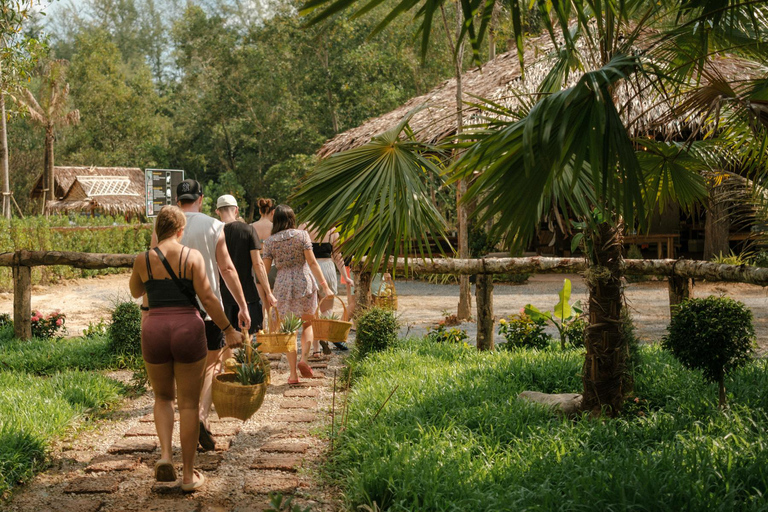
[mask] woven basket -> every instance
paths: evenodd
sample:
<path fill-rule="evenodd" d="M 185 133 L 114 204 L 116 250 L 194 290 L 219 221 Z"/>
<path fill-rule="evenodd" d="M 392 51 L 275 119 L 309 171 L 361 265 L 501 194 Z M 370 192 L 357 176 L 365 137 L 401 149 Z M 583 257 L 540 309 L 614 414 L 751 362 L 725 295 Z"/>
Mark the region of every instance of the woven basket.
<path fill-rule="evenodd" d="M 390 280 L 384 281 L 384 287 L 379 289 L 378 294 L 372 296 L 372 306 L 378 307 L 386 309 L 397 310 L 398 306 L 398 300 L 394 282 Z"/>
<path fill-rule="evenodd" d="M 275 308 L 267 307 L 267 331 L 256 335 L 257 340 L 260 344 L 258 348 L 259 352 L 272 353 L 280 353 L 297 352 L 296 333 L 282 333 L 278 332 L 281 322 L 279 313 Z M 275 325 L 271 320 L 271 313 L 273 309 L 276 317 Z"/>
<path fill-rule="evenodd" d="M 318 340 L 322 340 L 335 343 L 342 342 L 346 342 L 351 328 L 353 324 L 347 320 L 348 314 L 346 306 L 340 297 L 335 296 L 341 303 L 343 307 L 343 320 L 324 319 L 320 317 L 320 311 L 319 306 L 315 313 L 315 317 L 312 322 L 314 338 Z"/>
<path fill-rule="evenodd" d="M 236 377 L 235 373 L 224 373 L 215 376 L 212 386 L 212 397 L 214 406 L 219 417 L 231 417 L 246 421 L 260 408 L 264 400 L 267 387 L 266 382 L 254 385 L 241 385 L 235 381 Z M 252 362 L 252 350 L 249 339 L 246 347 L 247 361 Z"/>

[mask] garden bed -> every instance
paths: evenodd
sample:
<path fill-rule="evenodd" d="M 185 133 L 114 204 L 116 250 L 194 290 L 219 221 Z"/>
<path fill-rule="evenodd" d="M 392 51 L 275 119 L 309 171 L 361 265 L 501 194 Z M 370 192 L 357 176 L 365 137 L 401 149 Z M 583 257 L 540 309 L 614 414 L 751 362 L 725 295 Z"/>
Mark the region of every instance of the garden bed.
<path fill-rule="evenodd" d="M 768 451 L 763 448 L 768 441 L 763 427 L 768 419 L 768 397 L 762 391 L 768 384 L 768 363 L 763 360 L 752 362 L 727 383 L 730 409 L 723 412 L 717 408 L 717 387 L 703 383 L 701 375 L 687 370 L 656 346 L 641 347 L 634 394 L 621 418 L 610 420 L 562 420 L 536 405 L 515 398 L 523 390 L 563 393 L 580 392 L 581 350 L 554 350 L 481 353 L 461 346 L 431 343 L 420 339 L 403 342 L 401 349 L 374 355 L 355 367 L 355 381 L 350 395 L 348 424 L 327 467 L 345 491 L 348 508 L 375 504 L 386 510 L 605 510 L 652 509 L 675 510 L 762 510 L 768 485 Z M 371 420 L 396 385 L 400 385 L 375 420 Z"/>

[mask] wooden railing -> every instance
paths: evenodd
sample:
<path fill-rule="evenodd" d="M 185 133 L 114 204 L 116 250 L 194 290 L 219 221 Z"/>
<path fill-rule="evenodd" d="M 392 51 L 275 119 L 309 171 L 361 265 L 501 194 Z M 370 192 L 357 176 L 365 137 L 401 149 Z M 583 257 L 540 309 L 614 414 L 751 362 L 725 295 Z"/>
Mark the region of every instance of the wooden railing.
<path fill-rule="evenodd" d="M 478 345 L 483 347 L 492 346 L 494 324 L 492 302 L 493 285 L 492 278 L 493 274 L 538 273 L 578 273 L 587 270 L 587 262 L 581 258 L 526 257 L 526 258 L 440 259 L 425 260 L 411 259 L 407 265 L 408 270 L 423 273 L 466 275 L 477 275 L 476 286 L 478 334 Z M 0 253 L 0 266 L 10 266 L 13 270 L 14 294 L 14 323 L 16 336 L 21 339 L 31 338 L 31 266 L 63 265 L 88 269 L 131 268 L 137 255 L 47 251 L 31 251 L 21 250 L 11 253 Z M 668 277 L 670 307 L 693 295 L 693 279 L 704 279 L 714 282 L 739 282 L 768 286 L 768 268 L 719 264 L 694 260 L 624 260 L 623 270 L 626 275 L 651 275 Z M 359 307 L 365 307 L 370 304 L 371 274 L 358 268 L 356 299 Z M 406 270 L 406 262 L 402 259 L 390 262 L 390 268 L 400 271 Z"/>

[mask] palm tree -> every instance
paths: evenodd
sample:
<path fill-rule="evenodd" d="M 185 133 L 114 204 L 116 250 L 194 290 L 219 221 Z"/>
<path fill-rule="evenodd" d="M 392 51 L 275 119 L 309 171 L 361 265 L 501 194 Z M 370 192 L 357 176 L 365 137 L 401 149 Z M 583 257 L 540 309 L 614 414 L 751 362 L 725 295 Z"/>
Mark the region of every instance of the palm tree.
<path fill-rule="evenodd" d="M 701 0 L 622 1 L 570 0 L 562 2 L 539 1 L 554 49 L 549 72 L 534 91 L 520 91 L 520 98 L 532 94 L 534 104 L 511 116 L 498 116 L 498 106 L 489 107 L 489 123 L 465 135 L 465 155 L 449 169 L 452 182 L 476 176 L 463 201 L 476 201 L 479 222 L 495 218 L 494 235 L 503 235 L 511 248 L 525 246 L 542 214 L 553 209 L 578 217 L 584 231 L 579 235 L 591 267 L 586 276 L 589 290 L 589 321 L 583 377 L 584 409 L 617 413 L 632 382 L 626 366 L 627 349 L 622 332 L 621 235 L 623 225 L 645 228 L 652 210 L 672 197 L 686 207 L 706 196 L 706 183 L 700 172 L 717 168 L 729 159 L 764 170 L 764 158 L 739 149 L 739 143 L 752 138 L 746 146 L 765 147 L 766 131 L 759 126 L 761 100 L 768 89 L 768 79 L 724 79 L 711 64 L 712 56 L 723 51 L 765 64 L 768 48 L 764 42 L 768 12 L 765 2 Z M 479 48 L 485 28 L 485 16 L 476 29 L 471 17 L 483 3 L 487 13 L 495 0 L 464 0 L 465 34 Z M 388 18 L 416 7 L 424 30 L 440 1 L 403 1 Z M 509 2 L 521 61 L 524 36 L 519 26 L 523 0 Z M 684 117 L 695 130 L 678 136 L 683 142 L 670 142 L 668 126 Z M 310 210 L 306 213 L 317 226 L 335 222 L 329 211 Z M 317 18 L 358 2 L 354 0 L 327 0 L 333 2 Z M 325 162 L 319 166 L 314 179 L 320 181 L 329 171 Z M 321 197 L 304 188 L 303 199 L 311 201 Z M 307 10 L 325 4 L 326 0 L 312 0 Z M 335 168 L 343 167 L 344 154 L 336 155 Z M 364 12 L 379 0 L 372 0 L 360 9 Z M 640 113 L 630 109 L 641 104 Z M 335 198 L 325 195 L 325 203 Z"/>
<path fill-rule="evenodd" d="M 80 122 L 80 114 L 78 109 L 68 111 L 69 85 L 66 81 L 66 69 L 69 63 L 65 60 L 53 60 L 47 63 L 42 85 L 39 90 L 39 102 L 29 89 L 24 89 L 22 97 L 17 98 L 18 102 L 26 108 L 33 123 L 45 130 L 45 153 L 43 179 L 43 196 L 41 212 L 45 213 L 47 201 L 55 199 L 54 192 L 54 146 L 57 128 L 75 125 Z"/>

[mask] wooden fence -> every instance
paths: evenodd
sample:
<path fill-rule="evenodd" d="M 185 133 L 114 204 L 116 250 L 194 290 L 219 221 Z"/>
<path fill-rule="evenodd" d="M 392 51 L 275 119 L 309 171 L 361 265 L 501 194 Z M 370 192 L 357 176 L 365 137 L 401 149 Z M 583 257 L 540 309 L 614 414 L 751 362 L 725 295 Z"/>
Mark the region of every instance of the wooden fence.
<path fill-rule="evenodd" d="M 462 275 L 477 275 L 476 288 L 478 335 L 478 347 L 492 348 L 493 339 L 492 276 L 496 274 L 529 273 L 578 273 L 587 270 L 587 262 L 581 258 L 528 257 L 524 258 L 506 258 L 409 260 L 407 267 L 410 272 Z M 12 266 L 14 286 L 14 323 L 16 337 L 28 340 L 31 336 L 31 266 L 62 265 L 88 269 L 131 268 L 137 255 L 22 250 L 11 253 L 0 253 L 0 266 Z M 719 264 L 693 260 L 624 260 L 623 272 L 628 275 L 654 275 L 668 278 L 670 305 L 675 305 L 693 294 L 693 279 L 703 279 L 714 282 L 739 282 L 768 286 L 768 268 Z M 365 307 L 370 304 L 371 274 L 357 269 L 357 283 L 356 298 L 358 306 Z M 390 268 L 405 272 L 406 265 L 403 259 L 390 262 Z"/>

